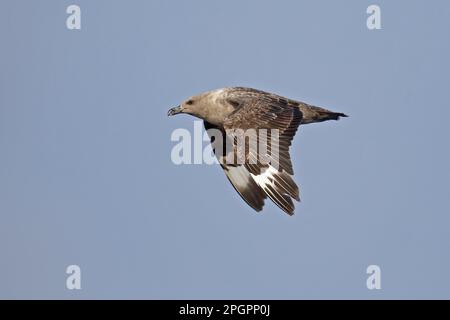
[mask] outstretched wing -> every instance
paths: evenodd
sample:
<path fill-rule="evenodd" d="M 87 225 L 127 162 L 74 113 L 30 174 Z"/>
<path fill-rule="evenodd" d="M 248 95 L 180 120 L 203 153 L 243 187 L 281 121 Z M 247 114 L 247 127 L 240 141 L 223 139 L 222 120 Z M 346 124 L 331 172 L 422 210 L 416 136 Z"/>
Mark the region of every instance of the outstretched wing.
<path fill-rule="evenodd" d="M 245 159 L 243 165 L 255 182 L 271 200 L 287 213 L 293 215 L 295 207 L 292 199 L 300 200 L 298 187 L 292 178 L 293 170 L 289 152 L 292 140 L 302 119 L 302 114 L 298 107 L 298 103 L 294 101 L 275 95 L 252 89 L 236 88 L 229 96 L 229 103 L 236 106 L 236 111 L 226 118 L 223 125 L 228 137 L 232 140 L 235 145 L 234 152 Z M 244 137 L 245 155 L 240 155 L 237 146 L 238 140 L 236 136 L 237 129 L 244 131 L 250 139 L 255 137 L 257 144 L 247 143 Z M 277 139 L 271 139 L 274 137 L 273 130 L 277 133 Z M 261 150 L 261 143 L 268 146 Z M 269 139 L 265 136 L 264 132 L 269 133 Z M 271 152 L 277 150 L 279 152 Z"/>

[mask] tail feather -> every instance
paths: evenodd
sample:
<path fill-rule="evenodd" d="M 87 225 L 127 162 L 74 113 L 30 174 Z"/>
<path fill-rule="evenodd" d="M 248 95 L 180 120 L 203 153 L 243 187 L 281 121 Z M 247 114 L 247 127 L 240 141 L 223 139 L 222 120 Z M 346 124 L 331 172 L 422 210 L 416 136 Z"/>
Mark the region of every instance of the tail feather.
<path fill-rule="evenodd" d="M 348 117 L 345 113 L 333 112 L 323 108 L 305 104 L 301 104 L 300 109 L 303 115 L 302 124 L 306 124 L 326 121 L 331 120 L 338 120 L 342 117 Z"/>
<path fill-rule="evenodd" d="M 329 119 L 325 119 L 328 120 L 339 120 L 341 116 L 342 117 L 349 117 L 346 114 L 342 113 L 334 112 L 330 112 L 329 115 Z"/>

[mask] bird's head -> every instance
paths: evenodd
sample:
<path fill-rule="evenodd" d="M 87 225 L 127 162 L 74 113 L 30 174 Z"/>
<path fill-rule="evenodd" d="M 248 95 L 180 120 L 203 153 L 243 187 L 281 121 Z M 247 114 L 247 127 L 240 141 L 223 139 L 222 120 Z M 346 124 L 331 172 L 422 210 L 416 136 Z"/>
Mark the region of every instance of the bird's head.
<path fill-rule="evenodd" d="M 199 105 L 199 100 L 197 96 L 194 96 L 182 102 L 179 106 L 171 108 L 168 112 L 168 116 L 172 116 L 177 114 L 184 113 L 194 115 L 196 115 L 198 111 Z"/>
<path fill-rule="evenodd" d="M 168 112 L 168 116 L 172 116 L 181 113 L 189 114 L 215 125 L 221 125 L 223 121 L 230 113 L 234 111 L 234 107 L 226 102 L 226 89 L 219 89 L 207 92 L 191 97 L 183 102 L 178 106 L 170 109 Z"/>
<path fill-rule="evenodd" d="M 215 90 L 206 92 L 189 98 L 182 102 L 179 106 L 172 108 L 168 111 L 168 116 L 171 116 L 182 113 L 189 114 L 202 119 L 207 120 L 218 112 L 218 107 L 217 103 L 220 99 L 223 90 Z"/>

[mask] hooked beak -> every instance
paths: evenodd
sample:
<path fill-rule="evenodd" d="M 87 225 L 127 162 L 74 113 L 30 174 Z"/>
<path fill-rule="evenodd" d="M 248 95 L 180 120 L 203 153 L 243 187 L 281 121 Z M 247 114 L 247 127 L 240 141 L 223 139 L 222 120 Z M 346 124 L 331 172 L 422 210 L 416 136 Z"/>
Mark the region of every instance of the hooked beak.
<path fill-rule="evenodd" d="M 182 110 L 181 106 L 176 106 L 178 107 L 174 107 L 169 110 L 168 111 L 168 116 L 172 116 L 177 114 L 182 113 L 183 110 Z"/>

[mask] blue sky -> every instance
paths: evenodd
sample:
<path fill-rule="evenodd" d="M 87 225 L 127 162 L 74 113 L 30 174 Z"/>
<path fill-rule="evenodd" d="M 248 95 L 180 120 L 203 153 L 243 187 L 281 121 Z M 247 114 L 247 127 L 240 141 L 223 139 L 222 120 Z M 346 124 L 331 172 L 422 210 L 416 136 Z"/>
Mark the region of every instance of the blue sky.
<path fill-rule="evenodd" d="M 450 4 L 444 1 L 269 1 L 99 1 L 76 1 L 82 11 L 82 30 L 67 30 L 65 22 L 70 1 L 5 1 L 0 12 L 0 250 L 0 298 L 152 298 L 241 298 L 290 299 L 313 298 L 450 298 L 450 250 L 448 190 L 450 154 L 448 147 L 450 44 L 448 39 Z M 166 111 L 189 96 L 211 89 L 237 85 L 257 88 L 350 114 L 349 119 L 305 126 L 298 131 L 291 152 L 302 199 L 294 217 L 289 217 L 268 201 L 262 214 L 257 214 L 236 195 L 219 166 L 197 165 L 175 166 L 170 159 L 172 131 L 178 128 L 193 130 L 194 117 L 182 116 L 167 118 Z M 66 266 L 78 264 L 82 271 L 82 290 L 66 290 Z M 382 29 L 371 31 L 366 28 L 366 8 L 374 2 L 381 7 Z M 366 289 L 366 267 L 373 264 L 381 266 L 382 290 Z"/>

